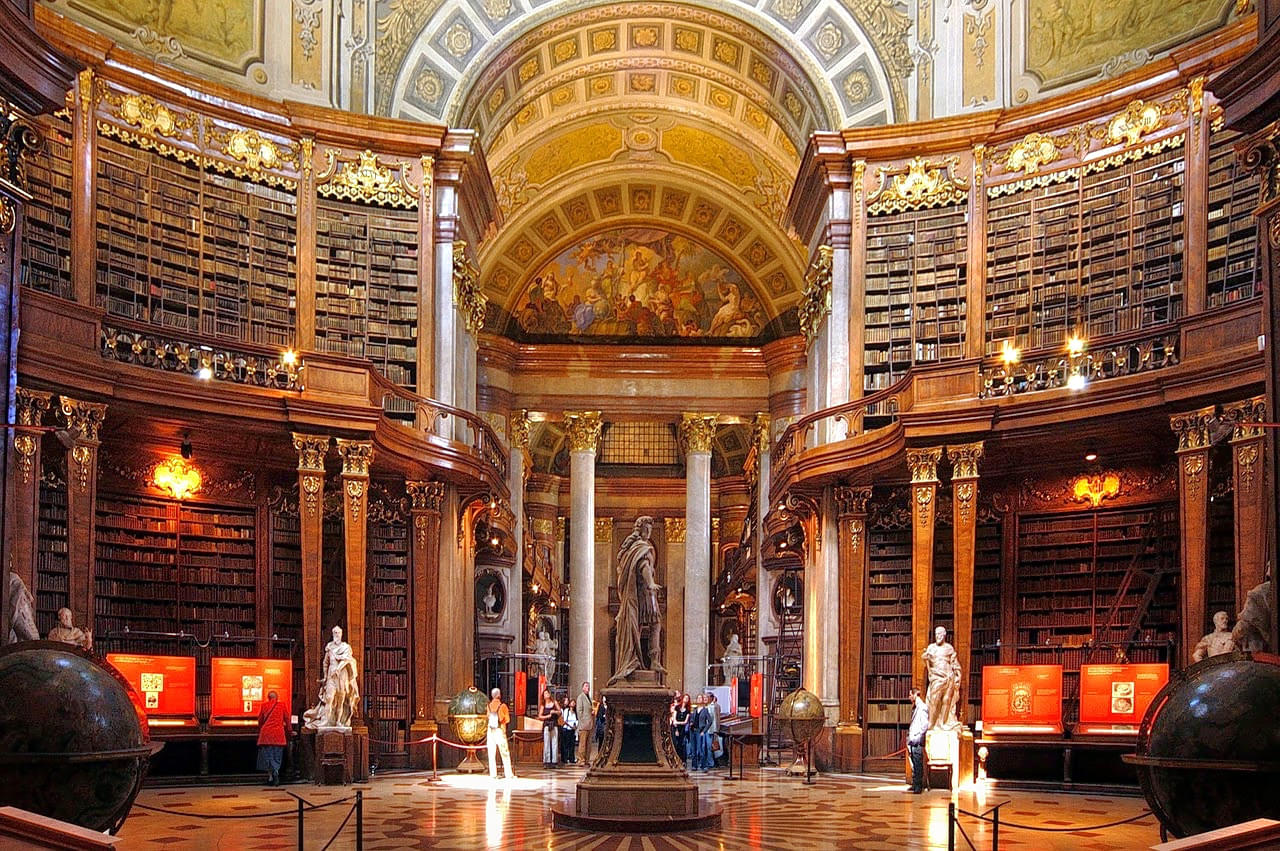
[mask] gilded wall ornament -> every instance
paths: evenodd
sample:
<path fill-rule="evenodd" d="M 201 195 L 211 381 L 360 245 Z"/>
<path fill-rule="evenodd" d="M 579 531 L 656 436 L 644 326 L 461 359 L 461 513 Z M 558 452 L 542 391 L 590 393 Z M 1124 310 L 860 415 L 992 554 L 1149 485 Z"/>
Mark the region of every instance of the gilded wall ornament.
<path fill-rule="evenodd" d="M 359 478 L 347 480 L 345 484 L 346 504 L 352 523 L 359 523 L 361 510 L 366 492 L 366 480 Z"/>
<path fill-rule="evenodd" d="M 341 457 L 343 467 L 342 476 L 368 476 L 370 465 L 373 459 L 374 449 L 371 441 L 361 441 L 338 438 L 336 442 L 338 451 Z"/>
<path fill-rule="evenodd" d="M 685 518 L 680 518 L 668 517 L 663 520 L 665 539 L 667 543 L 685 543 L 687 532 L 687 522 Z"/>
<path fill-rule="evenodd" d="M 513 449 L 528 449 L 532 422 L 529 418 L 527 409 L 520 409 L 512 412 L 509 421 L 510 444 Z"/>
<path fill-rule="evenodd" d="M 94 453 L 90 445 L 78 444 L 71 449 L 71 458 L 75 465 L 77 485 L 82 493 L 88 491 L 88 482 L 93 463 Z"/>
<path fill-rule="evenodd" d="M 453 267 L 454 305 L 461 314 L 464 327 L 468 333 L 475 335 L 483 328 L 488 300 L 479 283 L 479 271 L 466 255 L 466 242 L 458 240 L 453 242 Z"/>
<path fill-rule="evenodd" d="M 613 539 L 613 522 L 612 518 L 596 518 L 594 522 L 594 541 L 597 543 L 611 543 Z"/>
<path fill-rule="evenodd" d="M 957 481 L 953 480 L 953 501 L 956 519 L 960 523 L 967 525 L 972 517 L 976 492 L 976 483 L 969 478 Z"/>
<path fill-rule="evenodd" d="M 119 101 L 116 112 L 117 117 L 146 134 L 172 137 L 176 135 L 179 128 L 177 116 L 168 107 L 147 96 L 139 94 L 128 94 Z"/>
<path fill-rule="evenodd" d="M 14 445 L 18 458 L 23 484 L 31 484 L 40 446 L 39 433 L 24 432 L 21 427 L 37 427 L 42 425 L 45 414 L 51 405 L 52 394 L 19 387 L 16 390 L 16 425 L 20 427 L 15 432 Z"/>
<path fill-rule="evenodd" d="M 417 205 L 416 190 L 405 178 L 405 163 L 397 164 L 398 177 L 368 148 L 352 159 L 340 161 L 336 152 L 331 149 L 326 151 L 326 168 L 317 177 L 317 192 L 328 197 L 350 200 L 406 209 L 414 209 Z"/>
<path fill-rule="evenodd" d="M 330 443 L 330 437 L 322 435 L 312 435 L 294 432 L 292 436 L 294 449 L 298 452 L 298 471 L 324 474 L 324 459 Z"/>
<path fill-rule="evenodd" d="M 1100 473 L 1089 475 L 1083 475 L 1074 480 L 1070 496 L 1073 501 L 1089 503 L 1093 508 L 1097 508 L 1106 499 L 1117 497 L 1121 492 L 1121 484 L 1120 477 L 1115 473 Z"/>
<path fill-rule="evenodd" d="M 1251 494 L 1257 477 L 1258 462 L 1260 457 L 1260 450 L 1262 445 L 1259 441 L 1237 445 L 1234 449 L 1234 459 L 1237 469 L 1240 486 L 1242 492 Z"/>
<path fill-rule="evenodd" d="M 824 244 L 819 246 L 805 274 L 804 285 L 797 310 L 799 327 L 807 347 L 813 344 L 819 333 L 824 319 L 831 311 L 831 301 L 833 247 Z"/>
<path fill-rule="evenodd" d="M 680 438 L 688 453 L 710 453 L 716 432 L 716 415 L 712 414 L 692 413 L 685 412 L 682 417 L 679 427 Z"/>
<path fill-rule="evenodd" d="M 244 163 L 254 170 L 279 168 L 282 160 L 280 149 L 273 141 L 262 136 L 257 131 L 250 129 L 240 129 L 229 134 L 223 150 L 228 155 Z"/>
<path fill-rule="evenodd" d="M 445 487 L 443 482 L 429 481 L 406 481 L 406 491 L 409 498 L 411 511 L 431 511 L 440 512 L 443 500 Z"/>
<path fill-rule="evenodd" d="M 904 167 L 877 167 L 879 190 L 868 199 L 868 214 L 875 215 L 964 203 L 968 196 L 968 181 L 954 176 L 959 164 L 959 157 L 952 156 L 941 161 L 928 161 L 921 157 L 914 158 Z"/>
<path fill-rule="evenodd" d="M 596 453 L 603 425 L 602 415 L 601 411 L 591 411 L 571 412 L 564 412 L 566 438 L 571 452 L 587 452 Z"/>
<path fill-rule="evenodd" d="M 1008 151 L 1004 160 L 1005 170 L 1013 172 L 1021 172 L 1028 177 L 1037 173 L 1041 167 L 1057 160 L 1059 156 L 1058 146 L 1052 136 L 1038 132 L 1033 132 L 1028 134 Z"/>
<path fill-rule="evenodd" d="M 936 482 L 920 483 L 913 485 L 914 514 L 918 523 L 921 527 L 927 528 L 933 522 L 933 510 L 936 491 Z"/>
<path fill-rule="evenodd" d="M 1170 416 L 1170 426 L 1178 438 L 1178 452 L 1191 450 L 1206 449 L 1210 446 L 1210 430 L 1215 420 L 1215 408 L 1209 407 Z"/>
<path fill-rule="evenodd" d="M 1266 421 L 1266 409 L 1264 397 L 1258 396 L 1223 406 L 1222 420 L 1232 426 L 1232 442 L 1261 438 L 1264 432 L 1260 424 Z"/>
<path fill-rule="evenodd" d="M 756 414 L 752 426 L 752 442 L 760 456 L 770 451 L 771 447 L 771 418 L 769 414 L 761 412 Z"/>
<path fill-rule="evenodd" d="M 978 478 L 978 463 L 983 456 L 984 450 L 983 442 L 979 441 L 972 443 L 957 445 L 947 445 L 946 450 L 947 457 L 953 462 L 953 478 Z"/>
<path fill-rule="evenodd" d="M 1203 475 L 1206 462 L 1206 457 L 1205 453 L 1196 452 L 1185 456 L 1182 461 L 1183 482 L 1189 494 L 1193 497 L 1198 497 L 1203 485 Z"/>
<path fill-rule="evenodd" d="M 1144 136 L 1160 128 L 1162 120 L 1162 109 L 1158 103 L 1149 103 L 1139 99 L 1131 102 L 1122 112 L 1111 119 L 1107 125 L 1107 137 L 1110 142 L 1117 143 L 1122 141 L 1131 146 L 1136 144 Z"/>

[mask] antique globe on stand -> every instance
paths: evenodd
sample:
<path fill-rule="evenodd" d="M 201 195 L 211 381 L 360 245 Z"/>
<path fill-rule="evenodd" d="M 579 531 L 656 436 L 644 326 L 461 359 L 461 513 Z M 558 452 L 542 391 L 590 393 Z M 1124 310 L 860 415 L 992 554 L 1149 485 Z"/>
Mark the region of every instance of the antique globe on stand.
<path fill-rule="evenodd" d="M 812 750 L 813 742 L 825 725 L 826 719 L 825 711 L 818 697 L 804 688 L 799 688 L 786 696 L 775 713 L 775 719 L 779 722 L 784 733 L 789 734 L 796 746 L 796 760 L 788 770 L 788 774 L 803 774 L 807 780 L 813 772 L 812 765 Z"/>
<path fill-rule="evenodd" d="M 116 832 L 127 817 L 147 770 L 151 755 L 162 746 L 151 742 L 138 697 L 120 674 L 82 650 L 60 642 L 34 641 L 10 645 L 0 650 L 0 693 L 9 696 L 0 702 L 0 804 L 13 806 L 94 830 Z"/>
<path fill-rule="evenodd" d="M 487 698 L 474 685 L 456 695 L 450 703 L 448 713 L 451 726 L 459 741 L 465 745 L 476 746 L 484 743 L 487 735 Z M 465 759 L 457 766 L 457 771 L 463 773 L 479 773 L 487 770 L 477 757 L 475 750 L 467 750 Z"/>
<path fill-rule="evenodd" d="M 1280 819 L 1280 722 L 1276 722 L 1280 701 L 1280 667 L 1274 656 L 1238 652 L 1213 657 L 1172 674 L 1167 685 L 1156 695 L 1142 721 L 1135 754 L 1124 759 L 1135 766 L 1144 795 L 1166 831 L 1179 838 L 1257 818 Z"/>

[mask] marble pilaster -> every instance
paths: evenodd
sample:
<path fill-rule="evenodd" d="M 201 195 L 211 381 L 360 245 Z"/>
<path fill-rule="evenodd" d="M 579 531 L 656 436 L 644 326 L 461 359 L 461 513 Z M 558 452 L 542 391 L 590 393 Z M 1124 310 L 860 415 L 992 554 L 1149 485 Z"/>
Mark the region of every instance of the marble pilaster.
<path fill-rule="evenodd" d="M 680 426 L 681 437 L 686 446 L 686 521 L 683 691 L 699 693 L 707 683 L 709 644 L 711 565 L 710 467 L 712 442 L 715 432 L 715 415 L 685 413 Z"/>
<path fill-rule="evenodd" d="M 603 422 L 599 411 L 565 412 L 570 458 L 570 577 L 569 640 L 569 682 L 576 683 L 594 679 L 595 662 L 595 460 Z"/>

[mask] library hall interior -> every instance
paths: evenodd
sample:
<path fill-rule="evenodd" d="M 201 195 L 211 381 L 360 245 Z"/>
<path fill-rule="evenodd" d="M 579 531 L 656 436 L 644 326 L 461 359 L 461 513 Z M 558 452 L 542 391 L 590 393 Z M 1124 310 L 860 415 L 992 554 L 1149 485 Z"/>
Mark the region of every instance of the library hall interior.
<path fill-rule="evenodd" d="M 0 847 L 43 849 L 778 849 L 1280 849 L 1280 624 L 1275 569 L 1280 511 L 1280 0 L 0 0 L 0 364 L 6 404 L 0 472 Z"/>

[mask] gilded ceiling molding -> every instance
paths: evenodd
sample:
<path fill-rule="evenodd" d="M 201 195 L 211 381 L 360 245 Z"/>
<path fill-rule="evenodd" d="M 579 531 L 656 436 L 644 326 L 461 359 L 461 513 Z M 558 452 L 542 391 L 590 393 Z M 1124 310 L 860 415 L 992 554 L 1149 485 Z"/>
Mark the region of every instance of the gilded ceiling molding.
<path fill-rule="evenodd" d="M 807 348 L 816 340 L 823 321 L 831 310 L 832 266 L 833 248 L 824 244 L 819 246 L 805 274 L 804 285 L 797 310 L 801 333 Z"/>
<path fill-rule="evenodd" d="M 939 161 L 927 161 L 922 157 L 914 157 L 905 167 L 879 166 L 876 171 L 879 188 L 868 200 L 867 214 L 874 215 L 966 203 L 968 195 L 968 180 L 957 176 L 959 157 L 952 156 Z"/>
<path fill-rule="evenodd" d="M 904 6 L 894 0 L 843 0 L 861 24 L 883 65 L 890 83 L 894 114 L 889 120 L 905 121 L 909 119 L 906 83 L 914 70 L 915 64 L 908 38 L 912 25 L 910 17 L 904 10 Z"/>
<path fill-rule="evenodd" d="M 383 164 L 379 156 L 368 149 L 358 154 L 348 156 L 333 149 L 325 149 L 325 167 L 315 174 L 318 194 L 335 199 L 357 201 L 383 206 L 410 209 L 417 209 L 419 187 L 410 182 L 408 173 L 410 163 L 396 162 L 390 166 Z"/>
<path fill-rule="evenodd" d="M 598 446 L 603 426 L 602 411 L 584 411 L 576 412 L 566 411 L 564 414 L 566 439 L 571 452 L 587 452 L 596 453 Z"/>

